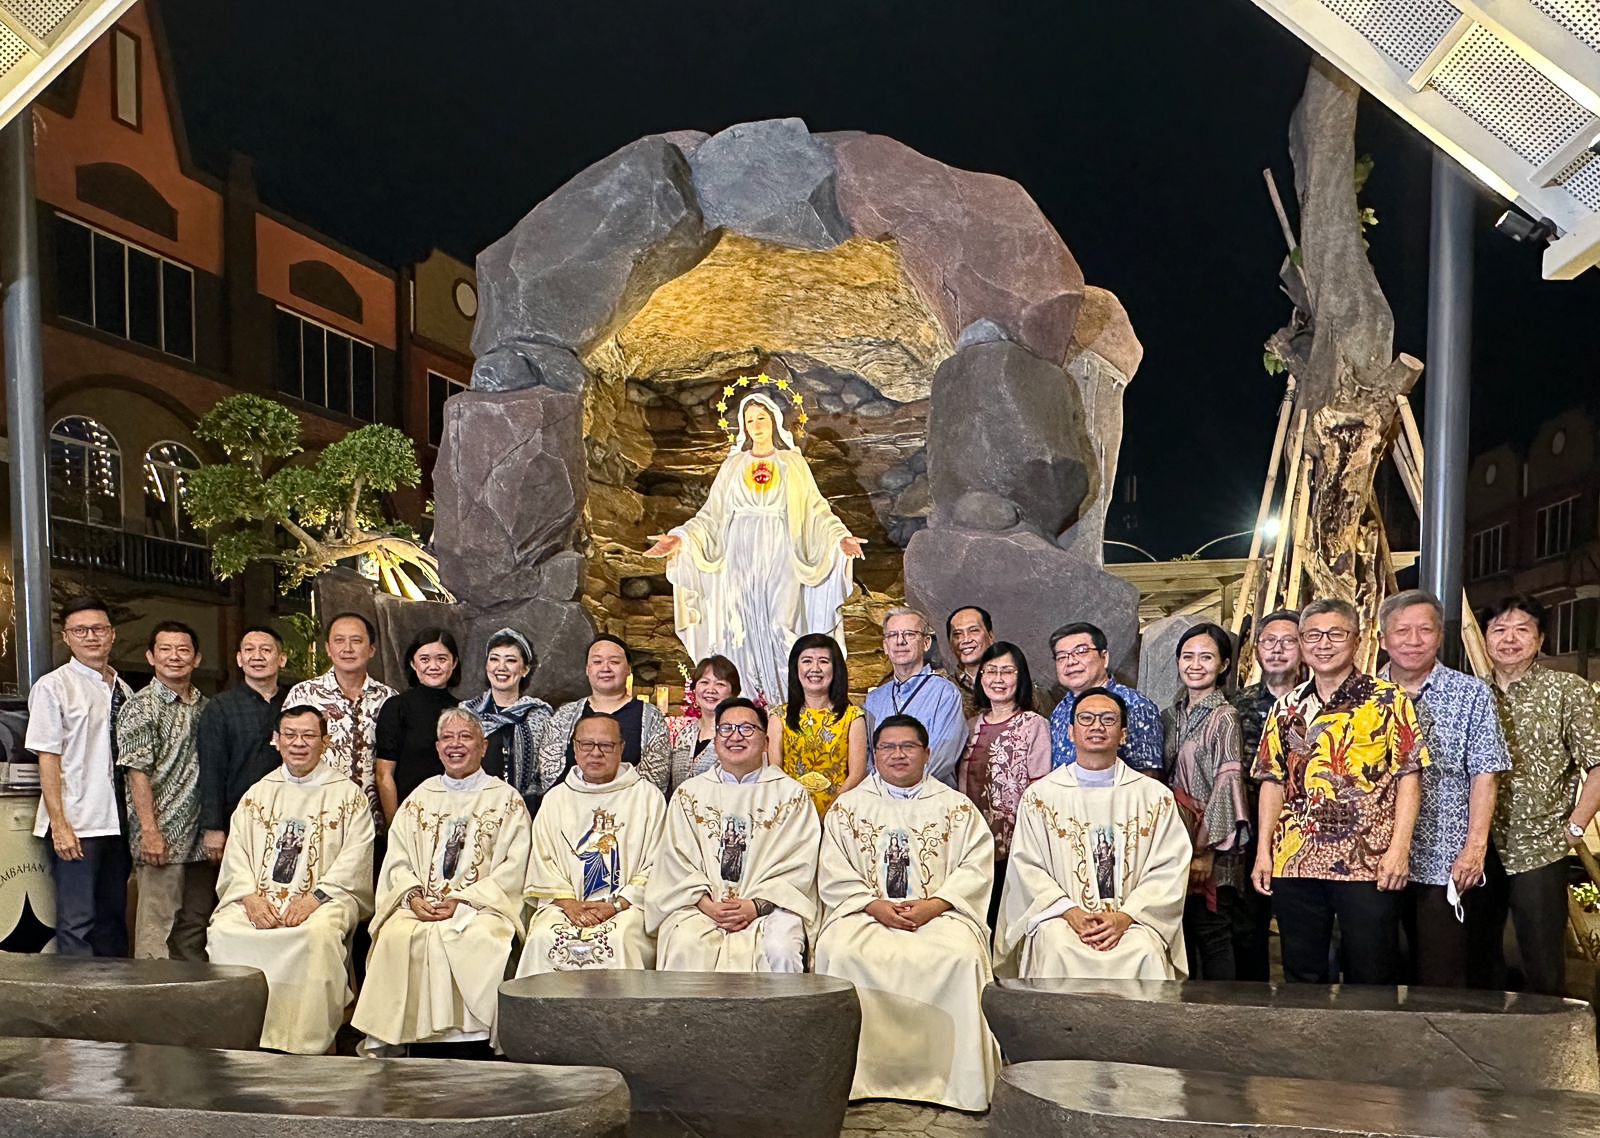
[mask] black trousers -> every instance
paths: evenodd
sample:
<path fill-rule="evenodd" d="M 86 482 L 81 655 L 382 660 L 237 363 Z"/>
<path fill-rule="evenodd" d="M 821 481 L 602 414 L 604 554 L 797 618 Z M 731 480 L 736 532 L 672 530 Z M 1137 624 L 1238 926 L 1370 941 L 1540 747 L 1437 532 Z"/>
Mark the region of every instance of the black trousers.
<path fill-rule="evenodd" d="M 1457 988 L 1468 987 L 1469 926 L 1457 917 L 1448 899 L 1447 887 L 1413 883 L 1406 889 L 1403 919 L 1409 950 L 1409 981 L 1417 985 Z M 1484 900 L 1484 892 L 1482 886 L 1465 894 L 1460 901 L 1467 921 L 1473 921 Z"/>
<path fill-rule="evenodd" d="M 127 957 L 129 948 L 127 927 L 128 885 L 132 867 L 127 839 L 121 835 L 80 838 L 83 857 L 73 862 L 59 858 L 51 845 L 49 855 L 56 900 L 56 945 L 59 956 Z"/>
<path fill-rule="evenodd" d="M 1242 892 L 1229 885 L 1217 889 L 1217 908 L 1212 912 L 1203 896 L 1193 894 L 1187 899 L 1183 920 L 1190 979 L 1216 981 L 1258 978 L 1243 976 L 1247 954 L 1253 950 L 1253 942 L 1258 926 L 1257 915 Z"/>
<path fill-rule="evenodd" d="M 1346 983 L 1392 985 L 1400 980 L 1399 930 L 1402 893 L 1379 891 L 1375 883 L 1275 877 L 1272 881 L 1272 907 L 1278 923 L 1285 976 L 1289 982 L 1331 983 L 1330 953 L 1334 926 L 1337 921 Z"/>
<path fill-rule="evenodd" d="M 1522 991 L 1559 996 L 1565 991 L 1565 934 L 1567 922 L 1567 866 L 1565 858 L 1536 870 L 1508 874 L 1491 842 L 1485 865 L 1486 884 L 1478 891 L 1484 895 L 1469 919 L 1469 982 L 1474 986 L 1504 991 L 1508 983 L 1503 949 L 1505 921 L 1509 912 L 1523 969 Z"/>
<path fill-rule="evenodd" d="M 1237 964 L 1237 980 L 1266 982 L 1271 980 L 1270 948 L 1272 915 L 1271 899 L 1259 893 L 1248 883 L 1238 892 L 1243 916 L 1243 926 L 1236 926 L 1235 952 Z"/>

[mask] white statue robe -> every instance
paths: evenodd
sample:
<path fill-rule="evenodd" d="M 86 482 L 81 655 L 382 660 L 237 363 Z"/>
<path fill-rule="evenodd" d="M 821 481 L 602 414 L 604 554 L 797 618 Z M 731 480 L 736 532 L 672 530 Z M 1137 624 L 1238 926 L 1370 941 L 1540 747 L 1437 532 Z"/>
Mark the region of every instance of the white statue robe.
<path fill-rule="evenodd" d="M 519 792 L 501 779 L 480 770 L 460 781 L 439 774 L 424 781 L 400 806 L 389 831 L 388 847 L 380 874 L 365 981 L 351 1023 L 374 1043 L 392 1045 L 489 1039 L 495 1026 L 499 985 L 504 976 L 514 940 L 519 937 L 532 822 Z M 435 901 L 453 899 L 460 902 L 451 918 L 433 923 L 418 920 L 406 899 L 415 890 Z"/>
<path fill-rule="evenodd" d="M 933 1103 L 968 1111 L 987 1110 L 1000 1060 L 998 1045 L 985 1024 L 981 996 L 992 976 L 986 915 L 994 874 L 994 841 L 987 822 L 967 797 L 932 778 L 924 778 L 909 798 L 874 775 L 836 800 L 824 819 L 817 888 L 825 912 L 815 951 L 815 971 L 853 982 L 861 1004 L 861 1031 L 851 1098 L 889 1098 Z M 864 910 L 876 900 L 901 900 L 942 899 L 952 908 L 915 931 L 889 929 Z"/>
<path fill-rule="evenodd" d="M 516 975 L 590 969 L 655 967 L 656 944 L 645 928 L 644 897 L 662 835 L 667 803 L 658 789 L 625 762 L 610 783 L 590 784 L 576 767 L 545 795 L 533 824 L 533 845 L 527 875 L 526 898 L 537 907 Z M 572 925 L 555 901 L 563 899 L 616 903 L 624 899 L 628 906 L 600 925 L 585 928 Z"/>
<path fill-rule="evenodd" d="M 212 963 L 251 966 L 266 974 L 269 990 L 261 1047 L 301 1054 L 322 1054 L 331 1046 L 351 994 L 348 979 L 348 939 L 358 921 L 373 909 L 372 867 L 374 830 L 371 812 L 364 790 L 341 773 L 321 763 L 301 779 L 280 766 L 249 789 L 233 814 L 218 881 L 218 904 L 208 928 L 208 957 Z M 294 899 L 319 889 L 329 897 L 299 926 L 257 930 L 244 912 L 243 898 L 261 894 L 282 913 Z"/>
<path fill-rule="evenodd" d="M 1170 790 L 1117 760 L 1111 786 L 1081 786 L 1077 765 L 1059 767 L 1026 790 L 1019 807 L 996 933 L 995 958 L 999 973 L 1026 978 L 1051 977 L 1172 980 L 1187 976 L 1182 924 L 1192 847 Z M 1104 952 L 1085 945 L 1063 916 L 1073 906 L 1092 912 L 1120 911 L 1134 920 L 1115 948 Z"/>
<path fill-rule="evenodd" d="M 765 972 L 774 970 L 769 938 L 802 934 L 800 926 L 814 926 L 818 913 L 815 885 L 820 825 L 808 791 L 778 768 L 763 764 L 746 782 L 728 783 L 719 764 L 681 784 L 668 805 L 665 832 L 646 892 L 646 925 L 658 938 L 657 968 L 689 971 Z M 777 909 L 735 933 L 724 932 L 695 906 L 706 895 L 715 900 L 737 898 L 771 902 Z"/>
<path fill-rule="evenodd" d="M 747 451 L 734 452 L 722 462 L 702 510 L 670 533 L 683 538 L 683 546 L 668 565 L 667 576 L 674 586 L 675 626 L 691 660 L 718 653 L 728 656 L 738 667 L 743 693 L 753 698 L 759 691 L 773 706 L 786 698 L 787 658 L 795 639 L 812 632 L 830 634 L 843 645 L 841 608 L 853 588 L 851 559 L 840 550 L 840 541 L 850 534 L 820 492 L 803 456 L 797 450 L 782 449 L 760 460 Z M 762 462 L 773 478 L 764 484 L 757 482 L 754 472 Z"/>

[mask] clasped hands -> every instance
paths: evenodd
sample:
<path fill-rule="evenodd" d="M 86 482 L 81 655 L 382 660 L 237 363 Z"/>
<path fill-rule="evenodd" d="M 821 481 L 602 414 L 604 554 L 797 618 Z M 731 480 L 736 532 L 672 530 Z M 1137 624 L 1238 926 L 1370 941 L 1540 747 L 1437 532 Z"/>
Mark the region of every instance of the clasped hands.
<path fill-rule="evenodd" d="M 434 922 L 446 920 L 452 917 L 461 903 L 458 898 L 445 898 L 435 899 L 420 891 L 414 891 L 407 899 L 408 908 L 419 921 Z"/>
<path fill-rule="evenodd" d="M 750 925 L 759 916 L 754 902 L 750 899 L 738 898 L 721 901 L 712 900 L 710 896 L 704 896 L 697 903 L 697 907 L 719 928 L 726 932 L 738 932 Z"/>
<path fill-rule="evenodd" d="M 652 558 L 672 558 L 679 552 L 683 543 L 683 538 L 672 534 L 649 535 L 647 539 L 654 543 L 644 552 L 644 556 Z M 853 536 L 848 536 L 840 540 L 839 548 L 847 557 L 859 559 L 864 557 L 864 545 L 869 543 L 864 539 Z"/>
<path fill-rule="evenodd" d="M 557 899 L 552 902 L 566 917 L 568 922 L 574 926 L 582 928 L 596 927 L 615 917 L 622 910 L 619 905 L 604 901 L 581 901 L 574 899 Z"/>
<path fill-rule="evenodd" d="M 296 927 L 302 924 L 321 906 L 321 902 L 310 893 L 299 894 L 281 914 L 274 903 L 262 894 L 256 893 L 245 896 L 242 901 L 247 917 L 255 929 L 267 929 L 285 927 Z"/>
<path fill-rule="evenodd" d="M 1083 943 L 1099 951 L 1108 951 L 1115 947 L 1134 922 L 1128 915 L 1119 911 L 1105 912 L 1091 912 L 1077 907 L 1067 910 L 1062 916 L 1079 936 Z"/>
<path fill-rule="evenodd" d="M 918 900 L 897 902 L 881 899 L 872 902 L 865 906 L 865 912 L 887 928 L 905 931 L 916 931 L 936 917 L 951 910 L 952 906 L 947 902 L 937 897 Z"/>

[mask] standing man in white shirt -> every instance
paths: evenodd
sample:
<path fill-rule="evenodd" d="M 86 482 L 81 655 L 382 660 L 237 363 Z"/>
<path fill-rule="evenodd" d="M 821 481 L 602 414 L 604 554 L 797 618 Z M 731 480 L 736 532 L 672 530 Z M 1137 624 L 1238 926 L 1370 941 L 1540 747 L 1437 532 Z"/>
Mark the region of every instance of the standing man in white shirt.
<path fill-rule="evenodd" d="M 62 956 L 127 956 L 128 948 L 126 913 L 131 857 L 122 832 L 115 775 L 115 735 L 117 715 L 132 691 L 108 663 L 116 637 L 105 602 L 86 595 L 65 606 L 61 633 L 72 659 L 36 682 L 28 694 L 29 716 L 25 746 L 39 757 L 42 794 L 33 836 L 51 838 L 51 868 L 56 897 L 56 945 Z"/>

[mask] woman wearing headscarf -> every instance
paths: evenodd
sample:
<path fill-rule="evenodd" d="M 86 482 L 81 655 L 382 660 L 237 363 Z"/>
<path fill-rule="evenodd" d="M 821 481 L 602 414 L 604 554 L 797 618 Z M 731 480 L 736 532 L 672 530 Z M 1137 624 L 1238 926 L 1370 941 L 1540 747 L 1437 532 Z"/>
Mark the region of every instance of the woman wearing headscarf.
<path fill-rule="evenodd" d="M 520 793 L 530 812 L 536 810 L 539 795 L 538 758 L 540 744 L 553 712 L 549 704 L 525 693 L 537 659 L 526 637 L 506 626 L 490 636 L 484 665 L 488 688 L 482 695 L 462 702 L 461 706 L 477 715 L 484 725 L 488 745 L 483 768 L 503 779 Z"/>
<path fill-rule="evenodd" d="M 833 512 L 783 422 L 781 408 L 768 394 L 758 392 L 743 398 L 737 412 L 738 435 L 715 477 L 704 507 L 693 517 L 666 535 L 656 535 L 647 556 L 669 558 L 667 576 L 674 586 L 674 615 L 678 634 L 693 660 L 720 653 L 734 661 L 747 695 L 775 704 L 785 699 L 789 648 L 803 635 L 823 632 L 843 642 L 841 607 L 853 588 L 851 559 L 862 555 L 862 544 Z"/>

